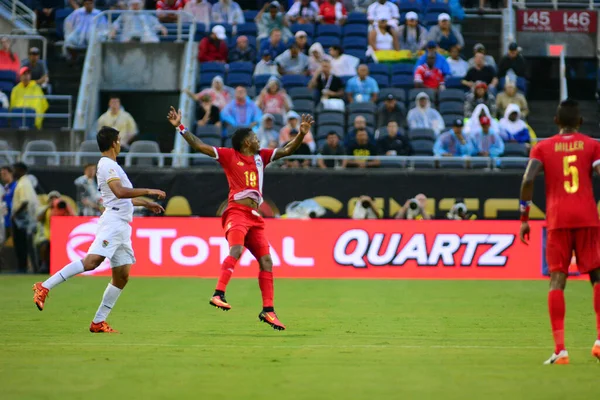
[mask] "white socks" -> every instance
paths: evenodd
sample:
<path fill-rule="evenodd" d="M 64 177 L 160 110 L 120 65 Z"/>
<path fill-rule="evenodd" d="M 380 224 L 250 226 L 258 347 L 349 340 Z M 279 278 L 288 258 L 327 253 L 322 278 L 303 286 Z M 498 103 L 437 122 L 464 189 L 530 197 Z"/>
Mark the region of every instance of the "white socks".
<path fill-rule="evenodd" d="M 82 260 L 78 260 L 69 264 L 52 276 L 42 283 L 42 287 L 49 289 L 49 290 L 58 285 L 64 282 L 71 277 L 84 272 L 84 268 Z"/>
<path fill-rule="evenodd" d="M 123 289 L 120 289 L 110 283 L 109 283 L 104 293 L 101 303 L 93 320 L 94 323 L 99 323 L 106 320 L 112 309 L 116 303 Z"/>

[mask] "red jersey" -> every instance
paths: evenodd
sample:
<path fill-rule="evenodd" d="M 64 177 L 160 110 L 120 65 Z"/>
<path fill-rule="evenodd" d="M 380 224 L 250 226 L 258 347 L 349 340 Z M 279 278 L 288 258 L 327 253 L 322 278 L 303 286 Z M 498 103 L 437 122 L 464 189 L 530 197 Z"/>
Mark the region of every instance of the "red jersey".
<path fill-rule="evenodd" d="M 338 1 L 334 4 L 328 3 L 330 2 L 325 2 L 320 5 L 320 9 L 319 13 L 323 18 L 321 23 L 330 24 L 335 24 L 338 19 L 342 19 L 340 18 L 347 15 L 347 11 L 342 3 Z"/>
<path fill-rule="evenodd" d="M 216 159 L 224 169 L 230 189 L 228 199 L 229 203 L 246 198 L 250 198 L 259 204 L 262 203 L 262 190 L 264 178 L 264 170 L 267 165 L 272 162 L 277 149 L 261 149 L 258 154 L 251 156 L 246 156 L 235 150 L 230 148 L 214 148 L 216 156 Z"/>
<path fill-rule="evenodd" d="M 427 88 L 437 89 L 444 80 L 443 74 L 441 70 L 437 68 L 430 68 L 427 64 L 423 64 L 416 68 L 414 75 L 414 82 L 418 83 L 422 83 Z"/>
<path fill-rule="evenodd" d="M 594 227 L 600 226 L 599 216 L 593 191 L 592 180 L 593 168 L 600 163 L 600 143 L 581 133 L 556 135 L 537 144 L 531 152 L 530 158 L 542 161 L 545 177 L 547 229 Z"/>
<path fill-rule="evenodd" d="M 177 0 L 171 5 L 167 4 L 166 1 L 165 1 L 160 0 L 156 2 L 156 9 L 159 10 L 171 10 L 175 11 L 183 9 L 185 2 L 182 0 Z"/>

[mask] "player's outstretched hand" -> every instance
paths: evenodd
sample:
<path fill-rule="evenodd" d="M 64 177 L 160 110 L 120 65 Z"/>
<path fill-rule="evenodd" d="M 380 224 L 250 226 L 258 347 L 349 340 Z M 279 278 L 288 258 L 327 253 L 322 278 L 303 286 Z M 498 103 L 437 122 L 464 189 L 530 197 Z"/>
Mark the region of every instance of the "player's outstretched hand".
<path fill-rule="evenodd" d="M 310 131 L 310 129 L 314 123 L 314 121 L 313 117 L 309 114 L 302 114 L 301 121 L 300 129 L 300 133 L 305 135 L 306 134 Z"/>
<path fill-rule="evenodd" d="M 529 222 L 523 222 L 521 223 L 520 232 L 520 240 L 526 245 L 528 245 L 528 242 L 530 238 L 530 227 L 528 223 Z"/>
<path fill-rule="evenodd" d="M 156 214 L 160 214 L 165 212 L 164 208 L 160 205 L 154 202 L 150 202 L 144 207 Z"/>
<path fill-rule="evenodd" d="M 147 195 L 150 196 L 155 196 L 159 199 L 163 199 L 166 197 L 166 193 L 164 191 L 156 189 L 149 189 Z"/>
<path fill-rule="evenodd" d="M 169 121 L 173 126 L 177 127 L 181 124 L 182 116 L 182 111 L 180 110 L 176 111 L 176 110 L 172 105 L 168 114 L 167 117 Z"/>

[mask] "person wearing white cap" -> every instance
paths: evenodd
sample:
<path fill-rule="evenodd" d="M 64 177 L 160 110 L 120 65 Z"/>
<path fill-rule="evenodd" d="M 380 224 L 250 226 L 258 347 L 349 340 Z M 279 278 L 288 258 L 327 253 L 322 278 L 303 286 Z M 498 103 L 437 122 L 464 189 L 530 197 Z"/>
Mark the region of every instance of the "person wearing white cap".
<path fill-rule="evenodd" d="M 286 119 L 287 123 L 280 131 L 279 140 L 279 144 L 282 145 L 290 141 L 291 137 L 290 132 L 293 130 L 299 130 L 300 124 L 300 116 L 297 112 L 293 111 L 289 111 L 286 115 Z M 312 133 L 311 134 L 310 130 L 304 138 L 303 143 L 307 144 L 312 152 L 315 152 L 316 146 Z"/>
<path fill-rule="evenodd" d="M 200 41 L 198 55 L 198 60 L 201 62 L 213 61 L 223 62 L 227 62 L 228 50 L 227 44 L 225 41 L 227 38 L 225 28 L 220 25 L 215 25 L 212 29 L 211 34 Z"/>
<path fill-rule="evenodd" d="M 287 14 L 289 21 L 293 23 L 308 24 L 315 23 L 319 14 L 319 7 L 317 2 L 309 0 L 297 0 L 290 8 Z"/>
<path fill-rule="evenodd" d="M 458 46 L 460 48 L 464 47 L 464 39 L 461 33 L 453 27 L 451 25 L 451 17 L 446 13 L 442 13 L 438 15 L 438 24 L 430 29 L 428 37 L 428 40 L 436 42 L 441 49 L 448 51 L 454 46 Z"/>
<path fill-rule="evenodd" d="M 122 42 L 139 41 L 147 43 L 153 43 L 160 42 L 156 32 L 160 30 L 163 36 L 167 35 L 167 30 L 154 15 L 139 13 L 123 13 L 114 21 L 110 35 L 111 39 L 115 37 L 120 30 L 119 41 Z M 133 11 L 139 11 L 143 9 L 143 4 L 142 0 L 129 0 L 129 9 Z"/>
<path fill-rule="evenodd" d="M 372 24 L 382 19 L 386 19 L 389 26 L 395 29 L 397 29 L 399 22 L 400 15 L 398 6 L 390 1 L 386 0 L 377 0 L 368 7 L 367 12 L 367 17 L 368 21 Z"/>
<path fill-rule="evenodd" d="M 257 39 L 259 40 L 268 37 L 273 29 L 277 29 L 281 30 L 283 40 L 287 42 L 292 36 L 292 34 L 288 27 L 288 22 L 285 16 L 285 10 L 281 4 L 277 1 L 273 1 L 271 2 L 266 2 L 263 7 L 256 16 L 255 21 L 257 25 L 258 33 Z"/>
<path fill-rule="evenodd" d="M 427 29 L 418 23 L 418 14 L 412 11 L 410 11 L 405 15 L 406 23 L 398 27 L 398 38 L 400 50 L 408 50 L 414 53 L 424 49 L 427 43 Z"/>
<path fill-rule="evenodd" d="M 212 23 L 225 23 L 233 25 L 241 24 L 245 22 L 243 12 L 241 8 L 238 3 L 232 0 L 218 0 L 220 1 L 212 6 Z"/>
<path fill-rule="evenodd" d="M 308 36 L 306 32 L 301 30 L 296 32 L 297 33 L 293 36 L 295 37 L 295 42 L 299 49 L 302 54 L 308 55 L 309 46 L 308 41 Z"/>

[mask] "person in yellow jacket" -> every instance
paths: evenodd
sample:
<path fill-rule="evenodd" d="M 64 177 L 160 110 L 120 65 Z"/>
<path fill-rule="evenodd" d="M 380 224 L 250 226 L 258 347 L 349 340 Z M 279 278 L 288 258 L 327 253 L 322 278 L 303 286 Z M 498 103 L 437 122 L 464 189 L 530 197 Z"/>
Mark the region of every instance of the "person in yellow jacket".
<path fill-rule="evenodd" d="M 36 113 L 35 126 L 39 129 L 42 127 L 43 117 L 38 114 L 44 114 L 48 108 L 49 105 L 40 86 L 36 82 L 31 79 L 31 73 L 29 67 L 22 67 L 20 70 L 20 83 L 15 86 L 12 91 L 10 104 L 11 110 L 15 108 L 29 108 L 34 109 Z"/>

